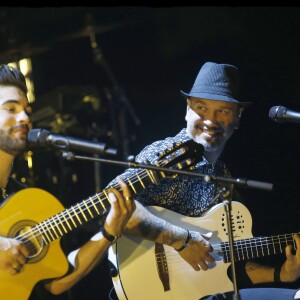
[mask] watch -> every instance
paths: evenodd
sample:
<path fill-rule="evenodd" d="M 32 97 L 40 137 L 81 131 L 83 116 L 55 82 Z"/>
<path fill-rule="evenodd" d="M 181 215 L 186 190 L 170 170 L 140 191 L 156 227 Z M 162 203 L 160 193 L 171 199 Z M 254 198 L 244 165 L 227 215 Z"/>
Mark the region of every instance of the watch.
<path fill-rule="evenodd" d="M 116 236 L 112 235 L 107 232 L 104 227 L 104 224 L 101 231 L 104 237 L 112 244 L 114 244 L 121 236 L 122 235 Z"/>

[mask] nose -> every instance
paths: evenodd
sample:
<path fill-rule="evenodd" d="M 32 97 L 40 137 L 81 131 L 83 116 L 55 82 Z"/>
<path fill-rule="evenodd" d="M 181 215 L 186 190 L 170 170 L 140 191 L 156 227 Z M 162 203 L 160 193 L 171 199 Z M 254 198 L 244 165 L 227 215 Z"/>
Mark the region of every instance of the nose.
<path fill-rule="evenodd" d="M 204 114 L 203 119 L 204 120 L 203 123 L 208 126 L 212 126 L 216 125 L 217 121 L 218 123 L 217 113 L 213 110 L 209 110 Z"/>
<path fill-rule="evenodd" d="M 30 118 L 28 114 L 25 110 L 22 110 L 18 115 L 18 123 L 22 123 L 29 124 L 31 122 Z"/>

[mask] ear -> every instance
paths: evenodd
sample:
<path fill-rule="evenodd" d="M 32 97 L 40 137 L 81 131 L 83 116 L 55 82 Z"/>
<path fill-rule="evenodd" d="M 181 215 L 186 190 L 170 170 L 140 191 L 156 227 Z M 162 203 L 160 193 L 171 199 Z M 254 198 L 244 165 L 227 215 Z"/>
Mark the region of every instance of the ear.
<path fill-rule="evenodd" d="M 241 118 L 242 113 L 244 110 L 244 108 L 242 107 L 239 108 L 239 113 L 238 117 Z"/>
<path fill-rule="evenodd" d="M 190 104 L 191 102 L 189 98 L 186 98 L 187 107 L 186 110 L 185 120 L 187 121 L 188 112 L 190 108 Z"/>
<path fill-rule="evenodd" d="M 240 107 L 239 110 L 239 111 L 236 124 L 235 129 L 239 129 L 240 121 L 241 116 L 244 109 L 245 108 Z"/>
<path fill-rule="evenodd" d="M 186 110 L 185 120 L 187 121 L 188 117 L 188 112 L 190 108 L 190 107 L 188 104 Z"/>

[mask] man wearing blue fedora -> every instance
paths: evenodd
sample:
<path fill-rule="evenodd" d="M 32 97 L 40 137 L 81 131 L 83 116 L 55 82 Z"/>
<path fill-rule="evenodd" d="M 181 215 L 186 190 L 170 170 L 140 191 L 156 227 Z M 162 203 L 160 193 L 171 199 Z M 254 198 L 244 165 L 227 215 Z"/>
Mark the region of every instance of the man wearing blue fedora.
<path fill-rule="evenodd" d="M 219 231 L 224 230 L 222 226 L 216 228 L 219 220 L 214 220 L 215 208 L 221 200 L 219 196 L 223 187 L 222 183 L 208 181 L 198 177 L 179 175 L 164 178 L 158 183 L 151 184 L 135 195 L 136 210 L 127 225 L 126 234 L 142 238 L 134 245 L 139 248 L 137 258 L 131 251 L 126 258 L 126 240 L 120 240 L 118 249 L 125 261 L 119 261 L 119 273 L 127 281 L 120 279 L 115 286 L 119 299 L 182 299 L 186 300 L 203 299 L 232 299 L 233 284 L 228 284 L 227 265 L 224 272 L 217 272 L 223 259 L 214 254 L 219 246 L 212 243 Z M 186 128 L 181 129 L 175 136 L 154 142 L 143 149 L 136 157 L 136 162 L 149 162 L 153 164 L 157 163 L 157 153 L 163 153 L 175 144 L 192 139 L 197 143 L 203 145 L 203 156 L 196 165 L 194 171 L 203 174 L 226 177 L 230 176 L 229 170 L 221 159 L 221 155 L 228 140 L 239 127 L 239 122 L 243 111 L 252 103 L 240 101 L 239 69 L 233 65 L 207 62 L 201 67 L 190 92 L 179 91 L 187 100 L 187 107 L 185 119 L 187 123 Z M 239 265 L 237 279 L 252 288 L 239 290 L 241 299 L 255 299 L 272 300 L 297 299 L 296 290 L 275 288 L 254 288 L 256 284 L 280 282 L 295 282 L 300 276 L 300 250 L 298 250 L 294 256 L 288 246 L 286 252 L 287 258 L 282 266 L 274 267 L 265 266 L 249 261 Z M 156 259 L 157 266 L 162 260 L 166 263 L 151 274 L 147 273 L 157 251 L 148 251 L 149 245 L 142 242 L 151 240 L 153 245 L 164 244 L 164 255 Z M 128 265 L 141 260 L 143 251 L 150 254 L 143 267 L 143 277 Z M 139 174 L 139 169 L 128 168 L 121 176 L 125 180 Z M 131 279 L 137 287 L 133 290 L 125 284 Z M 150 206 L 163 208 L 163 212 L 151 211 Z M 294 236 L 294 241 L 300 249 L 300 237 Z M 195 217 L 203 217 L 203 227 L 201 221 L 195 226 L 194 222 L 200 219 Z M 126 268 L 131 272 L 126 276 Z M 224 220 L 224 213 L 219 218 Z M 138 296 L 139 290 L 144 294 Z M 114 179 L 109 185 L 114 184 Z"/>

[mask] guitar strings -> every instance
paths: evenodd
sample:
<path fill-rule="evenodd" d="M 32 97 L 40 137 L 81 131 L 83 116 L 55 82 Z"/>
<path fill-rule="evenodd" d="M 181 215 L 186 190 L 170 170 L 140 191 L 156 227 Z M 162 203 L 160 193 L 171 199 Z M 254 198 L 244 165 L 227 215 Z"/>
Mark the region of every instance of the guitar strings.
<path fill-rule="evenodd" d="M 62 236 L 63 232 L 68 233 L 67 228 L 72 229 L 69 223 L 73 224 L 74 227 L 77 227 L 76 223 L 73 219 L 75 216 L 81 225 L 82 221 L 78 216 L 78 213 L 81 213 L 87 222 L 84 212 L 88 211 L 92 218 L 94 217 L 90 209 L 94 208 L 99 216 L 100 214 L 97 208 L 95 201 L 98 201 L 102 206 L 104 210 L 104 214 L 107 211 L 106 206 L 103 202 L 107 200 L 107 196 L 105 194 L 105 189 L 102 192 L 90 197 L 82 202 L 77 204 L 54 216 L 31 228 L 31 230 L 25 232 L 18 236 L 18 237 L 23 243 L 41 236 L 44 242 L 47 244 L 47 240 L 44 239 L 47 237 L 49 241 L 54 240 Z M 147 179 L 151 178 L 152 175 L 149 176 L 147 170 L 143 169 L 136 171 L 138 172 L 131 177 L 137 178 L 130 181 L 131 178 L 124 179 L 128 181 L 134 184 L 141 181 L 146 178 Z M 160 166 L 164 165 L 165 162 L 159 160 L 158 165 Z M 121 191 L 120 185 L 116 184 L 114 187 L 120 191 Z M 43 231 L 43 226 L 47 227 Z M 63 220 L 59 217 L 62 216 Z M 192 164 L 190 161 L 190 167 Z M 60 229 L 59 225 L 62 227 Z M 109 204 L 109 200 L 107 203 Z M 72 221 L 70 223 L 68 221 Z"/>
<path fill-rule="evenodd" d="M 75 216 L 77 220 L 81 225 L 82 221 L 78 216 L 79 212 L 84 216 L 85 222 L 87 219 L 84 212 L 89 212 L 90 216 L 94 217 L 90 209 L 96 210 L 97 214 L 100 215 L 99 210 L 97 207 L 97 200 L 103 208 L 104 214 L 107 210 L 104 202 L 106 201 L 109 206 L 109 202 L 104 189 L 102 192 L 98 193 L 60 213 L 59 213 L 52 217 L 35 226 L 29 231 L 23 233 L 17 238 L 24 242 L 30 238 L 36 238 L 41 236 L 44 242 L 47 244 L 46 236 L 51 241 L 62 236 L 64 233 L 68 233 L 68 229 L 72 230 L 71 225 L 77 227 L 78 224 L 73 220 Z M 234 241 L 235 246 L 234 250 L 235 254 L 244 253 L 246 250 L 247 258 L 249 257 L 249 251 L 251 251 L 251 257 L 254 257 L 255 252 L 258 256 L 260 248 L 264 256 L 263 246 L 268 249 L 268 254 L 270 253 L 268 246 L 273 244 L 274 254 L 276 254 L 276 244 L 280 244 L 279 252 L 282 253 L 281 244 L 283 240 L 287 246 L 288 242 L 294 243 L 294 248 L 296 247 L 293 238 L 294 233 L 286 235 L 280 235 L 269 238 L 263 237 L 254 238 L 242 241 Z M 130 178 L 124 179 L 130 183 L 135 184 L 144 179 L 151 179 L 146 169 L 139 170 Z M 220 253 L 224 253 L 224 257 L 230 257 L 230 249 L 228 243 L 214 244 L 214 249 Z M 121 186 L 117 183 L 114 187 L 120 191 L 121 191 Z M 162 166 L 165 162 L 158 162 L 158 166 Z M 256 241 L 260 240 L 259 245 Z M 242 255 L 242 259 L 246 256 Z M 44 225 L 46 228 L 42 229 Z M 61 220 L 60 216 L 63 217 Z M 242 247 L 246 246 L 246 248 Z"/>
<path fill-rule="evenodd" d="M 32 229 L 21 234 L 17 237 L 20 241 L 25 242 L 31 238 L 36 238 L 42 235 L 44 242 L 48 243 L 44 239 L 44 235 L 49 238 L 53 240 L 63 235 L 61 231 L 68 232 L 68 229 L 73 229 L 70 227 L 77 227 L 76 220 L 81 224 L 84 220 L 80 219 L 77 214 L 80 214 L 84 216 L 84 212 L 88 212 L 93 217 L 91 209 L 96 210 L 98 215 L 107 211 L 107 206 L 109 206 L 109 202 L 106 195 L 104 189 L 102 192 L 98 193 L 67 209 L 31 228 Z M 142 170 L 135 173 L 142 179 L 149 178 L 146 170 Z M 121 187 L 117 183 L 114 187 L 119 191 L 121 191 Z M 103 209 L 99 214 L 99 203 Z M 133 180 L 132 183 L 138 183 L 140 180 Z M 126 181 L 131 179 L 125 179 Z M 57 229 L 57 232 L 54 230 Z M 51 230 L 53 233 L 52 235 Z"/>
<path fill-rule="evenodd" d="M 281 235 L 269 237 L 257 237 L 249 239 L 242 240 L 238 240 L 233 242 L 233 247 L 235 260 L 245 260 L 251 258 L 255 258 L 271 254 L 275 255 L 284 251 L 282 244 L 288 245 L 293 244 L 295 250 L 296 246 L 293 236 L 296 233 L 291 233 L 289 234 Z M 213 245 L 213 253 L 217 254 L 220 258 L 221 256 L 225 262 L 230 262 L 231 254 L 229 244 L 228 242 L 221 242 L 223 243 Z M 178 262 L 180 265 L 182 261 L 177 259 L 179 256 L 176 252 L 172 251 L 167 251 L 172 253 L 167 255 L 169 263 L 173 264 Z M 156 259 L 157 263 L 164 263 L 165 261 L 163 253 L 156 253 Z"/>
<path fill-rule="evenodd" d="M 73 219 L 76 216 L 81 223 L 83 221 L 78 218 L 78 212 L 87 211 L 95 206 L 94 201 L 103 202 L 107 200 L 104 192 L 92 196 L 80 203 L 58 214 L 36 226 L 33 227 L 31 231 L 25 233 L 19 236 L 18 238 L 28 240 L 30 236 L 36 238 L 40 236 L 44 237 L 44 234 L 50 233 L 52 240 L 61 237 L 56 233 L 54 237 L 50 232 L 50 230 L 55 231 L 53 225 L 55 225 L 57 229 L 59 225 L 64 228 L 65 233 L 67 233 L 66 227 L 71 229 L 68 221 L 72 220 L 74 227 L 77 227 Z M 294 233 L 291 234 L 274 236 L 269 238 L 267 237 L 258 237 L 241 241 L 234 241 L 235 247 L 234 246 L 235 255 L 237 254 L 239 259 L 241 259 L 239 254 L 242 253 L 242 259 L 246 257 L 249 258 L 249 252 L 251 252 L 250 257 L 259 257 L 259 251 L 262 250 L 262 256 L 264 256 L 263 248 L 265 247 L 268 255 L 270 254 L 269 245 L 273 246 L 274 254 L 277 254 L 276 246 L 280 246 L 278 251 L 282 253 L 281 243 L 284 242 L 286 245 L 292 242 L 295 249 L 296 247 L 293 237 Z M 221 243 L 213 246 L 216 251 L 223 254 L 225 258 L 230 258 L 230 248 L 228 243 Z M 149 179 L 149 175 L 147 174 L 147 170 L 141 170 L 134 174 L 138 176 L 142 179 Z M 118 183 L 115 188 L 121 191 L 121 187 Z M 45 230 L 40 231 L 39 227 L 43 228 L 42 224 L 46 226 Z M 131 182 L 135 184 L 141 180 L 137 179 Z M 63 215 L 63 221 L 58 217 Z M 62 236 L 61 230 L 58 230 Z M 47 243 L 43 237 L 43 241 Z"/>
<path fill-rule="evenodd" d="M 284 234 L 276 236 L 266 237 L 256 237 L 251 239 L 241 240 L 234 241 L 234 257 L 239 260 L 243 260 L 251 258 L 255 258 L 267 255 L 282 253 L 287 245 L 292 245 L 294 249 L 297 249 L 295 241 L 292 237 L 297 233 L 291 233 L 289 234 Z M 225 257 L 229 260 L 231 255 L 230 250 L 229 243 L 223 243 L 222 250 L 224 251 Z"/>

